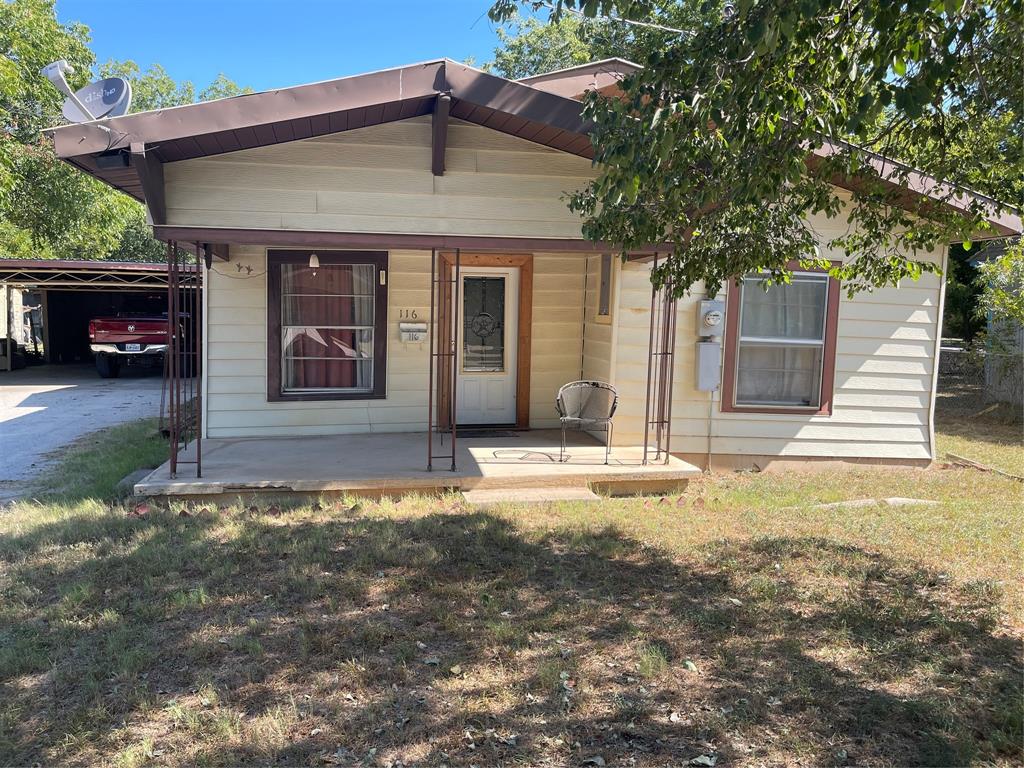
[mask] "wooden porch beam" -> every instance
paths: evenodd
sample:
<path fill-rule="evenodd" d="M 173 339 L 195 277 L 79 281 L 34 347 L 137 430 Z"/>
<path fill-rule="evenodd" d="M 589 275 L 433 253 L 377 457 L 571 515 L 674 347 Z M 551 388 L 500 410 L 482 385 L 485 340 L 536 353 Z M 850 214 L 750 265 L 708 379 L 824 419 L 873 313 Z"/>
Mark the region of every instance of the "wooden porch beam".
<path fill-rule="evenodd" d="M 450 94 L 440 94 L 436 97 L 432 120 L 432 173 L 436 176 L 444 176 L 445 166 L 445 158 L 449 117 L 452 100 Z"/>
<path fill-rule="evenodd" d="M 225 243 L 203 243 L 204 254 L 208 264 L 213 260 L 228 262 L 229 258 L 229 246 Z"/>
<path fill-rule="evenodd" d="M 130 146 L 131 160 L 139 179 L 153 226 L 161 226 L 167 223 L 164 177 L 162 163 L 153 151 L 148 152 L 144 143 L 133 142 Z"/>
<path fill-rule="evenodd" d="M 227 243 L 212 243 L 199 241 L 199 253 L 209 265 L 213 260 L 226 262 L 229 260 Z M 153 227 L 154 237 L 161 242 L 167 242 L 174 241 L 177 248 L 188 253 L 195 255 L 197 248 L 196 239 L 190 240 L 179 239 L 175 236 L 168 236 L 162 233 L 163 227 Z"/>
<path fill-rule="evenodd" d="M 461 248 L 474 251 L 525 252 L 568 252 L 594 254 L 618 251 L 615 244 L 567 238 L 538 238 L 472 235 L 363 232 L 345 232 L 314 230 L 254 229 L 219 227 L 165 225 L 154 227 L 154 235 L 159 241 L 174 240 L 185 243 L 192 241 L 224 243 L 228 244 L 291 247 L 393 249 L 413 249 L 420 250 Z M 663 252 L 671 248 L 667 246 L 657 249 Z M 637 250 L 638 255 L 647 250 Z"/>

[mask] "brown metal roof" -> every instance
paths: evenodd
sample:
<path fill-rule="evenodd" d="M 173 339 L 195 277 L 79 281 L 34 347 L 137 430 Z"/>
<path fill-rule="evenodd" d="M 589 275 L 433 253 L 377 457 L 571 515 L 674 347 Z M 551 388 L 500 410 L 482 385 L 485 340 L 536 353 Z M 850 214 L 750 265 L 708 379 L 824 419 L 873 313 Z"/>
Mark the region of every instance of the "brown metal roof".
<path fill-rule="evenodd" d="M 22 287 L 56 288 L 65 289 L 144 290 L 165 289 L 167 284 L 167 263 L 115 262 L 96 260 L 29 259 L 0 259 L 0 282 Z M 190 264 L 184 269 L 195 269 Z"/>
<path fill-rule="evenodd" d="M 975 233 L 975 237 L 980 240 L 1018 235 L 1024 232 L 1024 225 L 1020 212 L 1000 203 L 991 197 L 970 190 L 957 188 L 906 165 L 866 150 L 860 149 L 867 154 L 868 163 L 876 172 L 884 185 L 895 194 L 897 205 L 912 212 L 921 212 L 940 204 L 957 211 L 968 212 L 973 204 L 980 204 L 992 229 Z M 821 147 L 815 150 L 807 159 L 808 166 L 814 168 L 820 165 L 823 159 L 833 156 L 852 146 L 844 141 L 824 140 Z M 834 185 L 855 191 L 865 186 L 861 180 L 844 177 L 831 180 Z"/>
<path fill-rule="evenodd" d="M 58 156 L 143 201 L 142 184 L 127 150 L 140 143 L 161 162 L 172 162 L 301 139 L 430 114 L 439 95 L 450 94 L 452 116 L 573 154 L 592 158 L 593 151 L 588 135 L 593 124 L 581 116 L 581 103 L 445 59 L 311 84 L 50 129 Z"/>
<path fill-rule="evenodd" d="M 619 83 L 625 76 L 641 69 L 640 65 L 621 58 L 615 57 L 519 79 L 518 82 L 565 97 L 580 98 L 588 91 L 592 90 L 611 95 L 619 90 Z"/>
<path fill-rule="evenodd" d="M 449 115 L 572 154 L 593 158 L 593 148 L 589 136 L 594 124 L 581 116 L 582 104 L 572 97 L 594 87 L 605 92 L 613 90 L 621 76 L 640 67 L 622 59 L 612 59 L 512 81 L 445 58 L 356 76 L 50 129 L 58 156 L 137 199 L 146 200 L 145 187 L 151 190 L 150 198 L 163 197 L 161 164 L 335 133 L 433 113 L 439 96 L 450 96 Z M 947 204 L 962 209 L 972 200 L 980 201 L 988 208 L 993 237 L 1020 234 L 1023 228 L 1019 213 L 1002 211 L 994 201 L 966 190 Z M 941 198 L 942 183 L 915 171 L 900 202 L 912 210 L 920 210 L 923 200 Z M 828 143 L 814 154 L 825 158 L 836 151 L 836 145 Z M 891 161 L 882 161 L 881 173 L 884 179 L 893 175 Z M 854 190 L 857 182 L 836 178 L 835 184 Z M 149 199 L 150 211 L 162 209 L 163 200 Z"/>

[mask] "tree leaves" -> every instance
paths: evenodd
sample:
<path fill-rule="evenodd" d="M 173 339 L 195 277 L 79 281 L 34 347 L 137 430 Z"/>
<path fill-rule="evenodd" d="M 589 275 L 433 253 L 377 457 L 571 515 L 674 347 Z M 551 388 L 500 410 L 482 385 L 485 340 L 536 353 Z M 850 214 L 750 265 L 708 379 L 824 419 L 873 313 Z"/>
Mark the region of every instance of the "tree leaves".
<path fill-rule="evenodd" d="M 92 76 L 94 57 L 88 46 L 89 30 L 81 24 L 62 25 L 56 18 L 53 0 L 6 0 L 0 3 L 0 257 L 56 257 L 84 259 L 152 260 L 162 258 L 163 250 L 150 235 L 140 203 L 58 160 L 42 130 L 62 122 L 60 111 L 63 97 L 38 71 L 47 63 L 63 57 L 75 68 L 68 79 L 72 88 L 84 85 Z M 134 62 L 108 62 L 99 68 L 102 76 L 122 75 L 133 83 L 133 111 L 172 106 L 195 101 L 195 89 L 190 82 L 177 83 L 157 64 L 144 73 Z M 200 96 L 214 98 L 247 92 L 221 74 Z"/>
<path fill-rule="evenodd" d="M 963 211 L 929 201 L 909 213 L 898 186 L 912 184 L 907 161 L 951 185 L 930 185 L 930 193 L 952 200 L 969 183 L 997 198 L 1016 203 L 1022 182 L 1019 62 L 1024 57 L 1019 0 L 889 3 L 882 0 L 744 0 L 730 14 L 715 3 L 651 0 L 602 0 L 599 11 L 612 17 L 675 26 L 686 34 L 633 33 L 631 57 L 645 68 L 623 82 L 624 99 L 589 96 L 585 113 L 597 124 L 592 136 L 600 177 L 570 199 L 570 207 L 585 218 L 585 236 L 620 244 L 624 250 L 670 243 L 672 257 L 656 274 L 681 294 L 700 281 L 710 286 L 754 269 L 784 273 L 790 262 L 843 256 L 842 278 L 849 292 L 914 278 L 936 268 L 932 251 L 982 229 L 985 211 L 977 201 Z M 808 223 L 826 220 L 834 236 L 824 237 Z M 594 5 L 564 0 L 559 4 L 593 13 Z M 977 147 L 959 143 L 968 135 L 979 138 Z M 824 146 L 828 150 L 815 158 L 807 152 Z"/>

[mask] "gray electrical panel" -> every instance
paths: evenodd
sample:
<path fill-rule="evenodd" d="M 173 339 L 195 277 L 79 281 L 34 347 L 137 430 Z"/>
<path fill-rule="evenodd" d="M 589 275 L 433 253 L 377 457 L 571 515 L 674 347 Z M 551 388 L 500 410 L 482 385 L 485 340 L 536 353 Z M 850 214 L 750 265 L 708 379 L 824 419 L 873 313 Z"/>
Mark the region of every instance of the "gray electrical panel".
<path fill-rule="evenodd" d="M 725 305 L 723 301 L 712 299 L 706 299 L 699 302 L 698 311 L 697 336 L 702 337 L 719 337 L 724 333 L 725 317 L 724 319 Z"/>
<path fill-rule="evenodd" d="M 699 339 L 696 344 L 696 390 L 711 392 L 719 390 L 721 381 L 721 337 L 724 333 L 725 319 L 725 302 L 713 299 L 705 299 L 698 303 L 697 335 Z"/>
<path fill-rule="evenodd" d="M 696 363 L 697 391 L 718 391 L 720 387 L 721 359 L 721 343 L 717 341 L 698 341 L 697 346 Z"/>

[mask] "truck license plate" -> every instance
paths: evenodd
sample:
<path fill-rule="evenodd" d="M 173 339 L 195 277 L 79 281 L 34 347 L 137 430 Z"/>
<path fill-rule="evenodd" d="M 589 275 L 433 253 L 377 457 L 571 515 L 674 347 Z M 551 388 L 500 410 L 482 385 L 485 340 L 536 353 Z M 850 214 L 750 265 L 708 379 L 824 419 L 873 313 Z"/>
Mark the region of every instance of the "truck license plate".
<path fill-rule="evenodd" d="M 141 344 L 137 343 L 125 343 L 125 352 L 141 352 Z"/>

